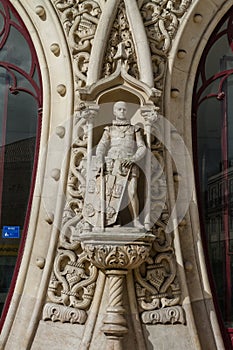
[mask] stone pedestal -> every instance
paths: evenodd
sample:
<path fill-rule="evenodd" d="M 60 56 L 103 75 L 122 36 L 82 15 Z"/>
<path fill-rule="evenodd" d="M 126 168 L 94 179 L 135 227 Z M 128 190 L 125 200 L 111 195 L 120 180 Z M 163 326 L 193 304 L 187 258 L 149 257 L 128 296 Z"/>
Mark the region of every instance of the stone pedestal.
<path fill-rule="evenodd" d="M 108 280 L 109 292 L 109 299 L 103 324 L 102 330 L 106 337 L 106 350 L 122 350 L 122 340 L 124 336 L 128 331 L 127 322 L 125 316 L 125 311 L 123 303 L 123 286 L 125 276 L 129 270 L 140 266 L 146 260 L 149 255 L 154 237 L 151 233 L 140 231 L 136 231 L 132 228 L 119 228 L 108 228 L 103 232 L 92 232 L 86 233 L 81 236 L 82 247 L 90 261 L 94 265 L 104 271 Z"/>

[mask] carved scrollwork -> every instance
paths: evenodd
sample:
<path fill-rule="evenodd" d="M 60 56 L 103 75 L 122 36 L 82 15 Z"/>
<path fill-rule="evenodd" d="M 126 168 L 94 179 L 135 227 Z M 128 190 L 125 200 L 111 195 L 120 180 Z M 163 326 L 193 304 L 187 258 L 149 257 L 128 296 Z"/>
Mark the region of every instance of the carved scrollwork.
<path fill-rule="evenodd" d="M 60 16 L 74 60 L 75 79 L 78 88 L 86 85 L 86 75 L 88 67 L 90 54 L 93 40 L 99 20 L 101 13 L 101 9 L 98 1 L 88 0 L 81 1 L 71 0 L 54 0 L 54 4 Z"/>
<path fill-rule="evenodd" d="M 132 76 L 137 79 L 139 78 L 139 75 L 137 63 L 137 59 L 134 45 L 126 14 L 124 2 L 122 1 L 118 7 L 118 12 L 111 31 L 106 52 L 105 59 L 103 66 L 103 72 L 102 76 L 106 77 L 110 75 L 115 72 L 116 66 L 116 57 L 119 45 L 124 46 L 124 53 L 125 57 L 124 57 L 126 64 L 125 68 L 128 74 Z"/>
<path fill-rule="evenodd" d="M 54 269 L 48 290 L 49 301 L 67 306 L 85 310 L 89 308 L 95 289 L 95 282 L 97 278 L 97 269 L 89 263 L 84 253 L 81 253 L 80 255 L 70 250 L 59 249 L 54 264 Z"/>
<path fill-rule="evenodd" d="M 144 23 L 151 51 L 153 66 L 154 76 L 154 80 L 156 88 L 161 89 L 163 86 L 163 79 L 165 75 L 167 56 L 179 26 L 180 20 L 187 10 L 193 0 L 164 0 L 160 1 L 156 0 L 145 0 L 140 3 L 140 9 Z"/>
<path fill-rule="evenodd" d="M 173 245 L 173 238 L 171 233 L 166 233 L 165 229 L 168 218 L 168 213 L 164 210 L 160 218 L 153 228 L 153 232 L 155 235 L 155 239 L 150 256 L 145 263 L 134 271 L 136 283 L 136 292 L 139 308 L 143 315 L 142 320 L 148 323 L 169 323 L 171 319 L 173 324 L 177 322 L 183 323 L 183 312 L 177 311 L 178 316 L 174 316 L 176 321 L 168 317 L 170 308 L 173 310 L 180 310 L 180 307 L 176 308 L 176 307 L 180 302 L 180 296 L 181 292 L 177 276 L 176 262 Z M 161 311 L 163 309 L 166 311 Z"/>
<path fill-rule="evenodd" d="M 60 240 L 61 247 L 68 249 L 75 249 L 75 244 L 77 244 L 78 239 L 77 235 L 82 233 L 84 222 L 82 212 L 86 186 L 87 153 L 88 133 L 88 124 L 90 126 L 95 115 L 95 111 L 91 108 L 87 109 L 84 105 L 80 107 L 80 111 L 75 115 L 74 122 L 74 140 L 71 149 L 71 156 L 69 173 L 67 185 L 67 202 L 64 210 Z"/>
<path fill-rule="evenodd" d="M 134 280 L 137 300 L 142 321 L 149 324 L 162 323 L 185 323 L 184 311 L 180 305 L 181 293 L 177 273 L 172 233 L 166 233 L 166 227 L 169 215 L 168 211 L 164 159 L 164 146 L 153 134 L 153 128 L 158 117 L 158 107 L 144 106 L 147 113 L 142 113 L 145 123 L 145 137 L 149 151 L 146 163 L 149 175 L 146 208 L 144 226 L 138 227 L 140 235 L 145 232 L 153 233 L 153 243 L 141 238 L 137 242 L 131 238 L 125 242 L 113 236 L 130 234 L 129 228 L 121 231 L 109 225 L 109 231 L 105 231 L 105 221 L 115 214 L 111 205 L 107 208 L 105 217 L 100 215 L 101 225 L 94 225 L 90 219 L 94 214 L 94 201 L 85 203 L 86 193 L 96 190 L 96 201 L 103 206 L 97 207 L 99 213 L 104 213 L 104 203 L 99 197 L 99 191 L 104 198 L 104 182 L 107 178 L 105 173 L 107 168 L 97 167 L 97 182 L 91 182 L 88 173 L 92 161 L 93 119 L 99 106 L 95 105 L 96 101 L 88 98 L 89 105 L 75 106 L 78 110 L 75 116 L 73 128 L 74 132 L 67 185 L 67 201 L 64 210 L 60 235 L 51 278 L 48 289 L 48 302 L 44 308 L 43 319 L 55 321 L 75 323 L 84 323 L 94 295 L 99 269 L 107 271 L 109 283 L 110 297 L 108 314 L 110 321 L 105 320 L 105 333 L 111 335 L 112 329 L 111 320 L 113 307 L 123 308 L 123 275 L 130 269 L 134 269 Z M 93 57 L 92 46 L 103 7 L 109 4 L 104 0 L 53 0 L 61 19 L 72 55 L 77 96 L 79 101 L 92 89 L 85 84 L 91 78 L 88 74 L 89 62 Z M 154 77 L 154 90 L 163 91 L 163 87 L 168 55 L 181 18 L 189 6 L 192 0 L 138 0 L 138 6 L 142 16 L 149 43 L 148 56 L 151 54 Z M 137 88 L 136 79 L 140 83 L 135 45 L 136 37 L 132 34 L 126 13 L 125 0 L 117 2 L 116 16 L 111 29 L 106 30 L 109 36 L 102 62 L 102 73 L 99 65 L 98 77 L 108 82 L 110 89 L 111 75 L 118 72 L 118 65 L 126 75 L 121 75 L 122 80 L 125 76 L 135 82 L 130 89 Z M 129 128 L 127 124 L 117 125 L 124 137 Z M 119 186 L 105 188 L 116 189 L 115 197 L 119 196 L 121 187 Z M 150 71 L 150 85 L 150 89 L 153 84 L 152 71 Z M 98 81 L 96 91 L 102 92 Z M 107 177 L 112 181 L 119 179 L 112 176 Z M 161 94 L 155 102 L 160 104 Z M 85 242 L 85 234 L 90 236 Z M 129 227 L 134 231 L 137 226 Z M 143 92 L 152 92 L 143 88 Z M 85 212 L 89 220 L 85 218 Z"/>
<path fill-rule="evenodd" d="M 43 316 L 44 320 L 48 320 L 75 323 L 84 323 L 86 319 L 86 312 L 89 308 L 93 298 L 98 272 L 97 268 L 91 264 L 86 255 L 83 253 L 79 239 L 85 225 L 83 218 L 82 211 L 86 185 L 87 140 L 87 134 L 88 124 L 92 119 L 94 115 L 92 110 L 81 107 L 74 119 L 74 140 L 71 149 L 71 153 L 69 174 L 67 184 L 67 202 L 63 212 L 62 225 L 57 248 L 57 253 L 54 262 L 53 270 L 48 289 L 48 302 L 45 306 Z"/>

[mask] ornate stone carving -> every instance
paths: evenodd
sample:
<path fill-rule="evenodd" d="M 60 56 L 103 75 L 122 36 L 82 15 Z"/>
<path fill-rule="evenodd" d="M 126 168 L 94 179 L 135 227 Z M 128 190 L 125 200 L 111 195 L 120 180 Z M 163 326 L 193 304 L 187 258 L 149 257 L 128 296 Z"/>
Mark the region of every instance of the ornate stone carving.
<path fill-rule="evenodd" d="M 164 146 L 159 140 L 158 134 L 164 131 L 157 130 L 162 94 L 168 54 L 179 26 L 179 22 L 192 0 L 138 0 L 137 4 L 128 0 L 121 1 L 89 0 L 54 0 L 55 7 L 60 15 L 71 51 L 74 66 L 76 98 L 69 174 L 67 184 L 67 202 L 64 209 L 62 224 L 52 275 L 48 290 L 48 302 L 44 308 L 43 319 L 48 320 L 75 323 L 84 323 L 94 296 L 99 268 L 105 272 L 109 297 L 102 330 L 106 336 L 106 349 L 123 349 L 122 339 L 128 331 L 123 302 L 124 298 L 124 283 L 128 270 L 133 270 L 134 284 L 139 312 L 143 323 L 150 324 L 185 323 L 184 311 L 181 306 L 181 292 L 178 279 L 172 233 L 166 233 L 166 227 L 169 215 L 168 211 L 164 161 Z M 133 125 L 125 118 L 126 105 L 120 101 L 121 109 L 119 116 L 113 108 L 116 119 L 111 125 L 104 128 L 100 142 L 96 141 L 93 129 L 99 106 L 99 102 L 107 91 L 113 96 L 111 89 L 117 89 L 138 100 L 140 119 L 144 127 L 143 134 L 137 125 Z M 145 182 L 139 199 L 137 187 L 139 183 L 139 160 L 143 162 Z M 125 227 L 120 220 L 121 205 L 127 197 L 127 214 L 132 220 L 128 220 Z M 144 59 L 139 40 L 146 44 L 146 59 L 148 70 L 143 67 Z M 140 25 L 140 31 L 133 23 L 132 8 L 137 15 Z M 143 202 L 144 210 L 139 214 L 138 199 Z M 93 154 L 93 146 L 97 142 L 96 155 Z M 111 14 L 116 19 L 108 21 Z M 95 52 L 99 53 L 96 63 Z"/>
<path fill-rule="evenodd" d="M 136 232 L 135 229 L 119 228 L 115 232 L 110 228 L 103 233 L 101 232 L 95 232 L 96 239 L 92 232 L 83 234 L 80 237 L 84 251 L 92 263 L 97 267 L 102 269 L 105 273 L 107 277 L 107 283 L 109 296 L 108 305 L 103 322 L 102 330 L 106 336 L 106 349 L 111 350 L 118 349 L 123 350 L 122 338 L 128 331 L 127 322 L 125 316 L 125 311 L 123 303 L 123 286 L 125 275 L 127 275 L 129 269 L 133 269 L 142 264 L 149 255 L 149 254 L 154 237 L 151 233 L 144 233 Z"/>
<path fill-rule="evenodd" d="M 107 274 L 109 282 L 109 300 L 106 315 L 104 319 L 102 330 L 107 338 L 106 349 L 112 350 L 116 349 L 123 350 L 122 343 L 122 339 L 128 331 L 127 324 L 126 320 L 124 316 L 125 312 L 123 305 L 123 284 L 126 272 L 127 271 L 112 270 L 114 271 L 108 271 Z"/>
<path fill-rule="evenodd" d="M 180 20 L 186 12 L 192 1 L 192 0 L 145 0 L 140 2 L 140 8 L 150 46 L 153 65 L 155 87 L 159 89 L 163 89 L 163 80 L 165 76 L 167 56 L 171 48 L 172 42 L 175 36 L 179 26 Z"/>
<path fill-rule="evenodd" d="M 100 208 L 100 215 L 104 207 L 98 206 L 101 201 L 101 192 L 96 181 L 92 184 L 89 170 L 93 168 L 92 150 L 93 122 L 99 107 L 95 105 L 81 106 L 76 116 L 74 126 L 74 140 L 71 151 L 70 173 L 67 185 L 67 203 L 65 208 L 57 253 L 54 263 L 54 268 L 48 291 L 49 302 L 61 305 L 78 310 L 88 310 L 94 294 L 98 269 L 111 271 L 117 269 L 126 270 L 135 269 L 136 291 L 140 313 L 178 306 L 180 299 L 180 288 L 177 280 L 176 263 L 173 247 L 173 240 L 172 235 L 165 232 L 168 215 L 166 208 L 166 185 L 164 177 L 163 146 L 154 135 L 153 129 L 159 117 L 155 108 L 141 108 L 141 114 L 145 121 L 145 142 L 140 143 L 139 152 L 135 146 L 131 157 L 136 160 L 136 154 L 142 155 L 140 148 L 144 149 L 145 143 L 151 151 L 147 155 L 145 167 L 148 174 L 148 188 L 146 208 L 146 217 L 144 226 L 122 227 L 118 224 L 114 227 L 109 227 L 107 219 L 110 211 L 103 211 L 103 218 L 102 225 L 92 224 L 92 219 L 95 214 L 96 206 Z M 111 193 L 117 198 L 122 199 L 118 187 L 108 186 L 108 181 L 116 179 L 109 172 L 110 153 L 115 157 L 115 152 L 124 151 L 129 146 L 130 138 L 125 147 L 123 135 L 131 126 L 125 120 L 125 110 L 121 117 L 120 127 L 114 129 L 116 140 L 120 137 L 121 143 L 108 154 L 108 161 L 102 173 L 98 173 L 97 178 L 103 176 L 104 193 L 109 191 L 108 187 L 115 190 Z M 99 144 L 96 151 L 97 156 L 101 156 L 100 170 L 104 156 L 109 141 L 107 136 Z M 85 204 L 87 192 L 96 194 L 92 201 Z M 163 316 L 159 311 L 159 317 L 169 323 L 170 318 Z M 129 162 L 125 166 L 131 167 L 130 158 L 122 160 Z M 152 235 L 147 236 L 146 230 L 152 231 Z M 120 108 L 126 104 L 119 103 Z M 151 249 L 151 243 L 155 237 L 154 242 Z M 155 316 L 142 316 L 151 318 Z M 114 139 L 111 144 L 113 148 Z M 137 220 L 138 212 L 135 217 Z M 138 236 L 135 238 L 136 231 Z"/>
<path fill-rule="evenodd" d="M 85 311 L 76 309 L 69 307 L 64 306 L 53 303 L 47 303 L 44 308 L 42 317 L 44 321 L 50 320 L 54 322 L 59 321 L 63 323 L 68 322 L 74 324 L 72 323 L 77 323 L 81 324 L 85 323 L 87 316 Z"/>
<path fill-rule="evenodd" d="M 158 323 L 169 323 L 170 307 L 172 315 L 172 310 L 181 310 L 173 307 L 176 306 L 181 302 L 180 298 L 181 292 L 177 276 L 176 262 L 173 245 L 173 238 L 171 233 L 166 233 L 166 225 L 168 218 L 168 213 L 164 210 L 160 219 L 156 223 L 153 228 L 153 232 L 155 237 L 150 255 L 146 262 L 134 271 L 136 283 L 136 291 L 139 308 L 142 313 L 142 320 L 146 320 L 148 324 L 150 319 L 152 323 L 156 323 L 158 318 Z M 179 312 L 175 318 L 176 322 L 180 322 L 184 319 L 183 314 Z M 146 314 L 144 310 L 148 311 L 165 309 L 159 313 Z M 171 317 L 172 322 L 175 321 Z"/>
<path fill-rule="evenodd" d="M 133 40 L 126 14 L 125 6 L 123 0 L 118 6 L 118 10 L 116 18 L 113 24 L 108 43 L 106 51 L 105 59 L 103 63 L 103 72 L 102 76 L 106 77 L 114 73 L 116 66 L 116 61 L 119 51 L 118 48 L 120 43 L 124 50 L 123 56 L 126 63 L 125 69 L 127 73 L 137 79 L 139 78 L 139 75 L 137 63 L 137 59 Z"/>
<path fill-rule="evenodd" d="M 101 246 L 93 244 L 85 245 L 84 251 L 87 255 L 88 259 L 96 266 L 102 269 L 115 269 L 119 268 L 130 269 L 134 268 L 140 265 L 149 255 L 150 249 L 150 245 L 145 245 L 135 244 L 125 244 L 124 246 L 116 245 L 110 245 L 102 244 Z"/>
<path fill-rule="evenodd" d="M 163 309 L 156 310 L 150 311 L 146 311 L 142 313 L 142 319 L 143 323 L 148 324 L 160 324 L 158 323 L 165 324 L 174 324 L 178 323 L 185 324 L 185 317 L 183 308 L 180 306 L 173 306 L 175 307 L 170 307 Z"/>
<path fill-rule="evenodd" d="M 103 8 L 110 5 L 103 0 L 86 0 L 82 1 L 68 0 L 54 0 L 54 4 L 61 18 L 71 51 L 72 52 L 76 85 L 76 89 L 82 88 L 86 85 L 88 68 L 93 42 Z M 162 92 L 167 62 L 167 56 L 171 48 L 172 42 L 179 27 L 180 21 L 191 4 L 192 0 L 140 0 L 138 3 L 138 9 L 141 13 L 150 47 L 154 78 L 154 87 L 158 90 Z M 102 63 L 102 74 L 99 78 L 108 76 L 114 73 L 117 63 L 116 64 L 117 55 L 119 55 L 119 46 L 124 47 L 124 54 L 122 51 L 120 54 L 124 61 L 125 68 L 128 74 L 134 78 L 139 79 L 138 66 L 134 40 L 131 33 L 132 29 L 128 22 L 125 7 L 125 0 L 117 3 L 118 9 L 117 15 L 111 30 L 110 37 L 101 38 L 101 42 L 105 51 L 104 60 Z M 105 44 L 108 40 L 107 48 Z M 106 35 L 110 32 L 107 30 Z"/>
<path fill-rule="evenodd" d="M 48 296 L 50 301 L 80 309 L 88 309 L 90 305 L 95 289 L 95 283 L 97 276 L 97 269 L 91 265 L 84 254 L 79 255 L 73 251 L 69 250 L 62 250 L 60 249 L 57 254 L 54 264 L 54 269 L 48 290 Z"/>
<path fill-rule="evenodd" d="M 77 87 L 81 87 L 85 85 L 86 81 L 86 77 L 91 49 L 92 47 L 92 43 L 96 30 L 101 13 L 101 9 L 98 1 L 88 0 L 81 1 L 71 0 L 54 0 L 54 4 L 60 16 L 67 38 L 69 46 L 73 55 L 75 76 Z"/>
<path fill-rule="evenodd" d="M 88 140 L 88 134 L 92 129 L 92 122 L 96 112 L 96 107 L 94 106 L 87 108 L 80 106 L 80 110 L 76 115 L 74 119 L 74 139 L 71 151 L 70 171 L 67 183 L 67 201 L 63 215 L 61 231 L 59 238 L 57 253 L 54 262 L 54 266 L 52 275 L 48 289 L 48 300 L 56 305 L 53 309 L 55 313 L 54 315 L 50 308 L 45 304 L 46 314 L 51 313 L 50 319 L 55 318 L 63 322 L 65 316 L 65 322 L 72 322 L 73 318 L 68 317 L 66 312 L 64 317 L 64 310 L 67 310 L 73 315 L 80 315 L 79 310 L 83 310 L 82 315 L 89 309 L 93 298 L 98 272 L 96 267 L 91 264 L 87 257 L 82 251 L 79 239 L 79 236 L 82 232 L 84 225 L 82 212 L 86 183 L 86 175 Z M 69 307 L 64 309 L 63 306 Z M 84 315 L 81 319 L 84 320 Z"/>
<path fill-rule="evenodd" d="M 145 221 L 145 226 L 150 230 L 160 217 L 165 205 L 167 193 L 167 189 L 166 182 L 164 164 L 164 145 L 157 139 L 156 134 L 163 132 L 160 130 L 154 130 L 158 128 L 158 119 L 162 117 L 158 112 L 159 108 L 155 108 L 141 107 L 141 114 L 145 121 L 145 129 L 147 148 L 152 151 L 147 153 L 146 165 L 145 168 L 149 171 L 149 175 L 147 178 L 148 185 L 147 186 L 146 216 Z"/>

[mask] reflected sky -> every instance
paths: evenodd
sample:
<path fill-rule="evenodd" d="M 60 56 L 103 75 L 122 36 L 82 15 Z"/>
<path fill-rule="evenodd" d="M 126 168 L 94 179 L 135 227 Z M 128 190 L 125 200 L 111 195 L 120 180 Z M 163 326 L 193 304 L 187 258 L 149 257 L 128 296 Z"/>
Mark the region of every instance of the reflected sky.
<path fill-rule="evenodd" d="M 0 51 L 0 135 L 0 146 L 18 141 L 24 139 L 36 136 L 37 116 L 37 103 L 36 99 L 26 92 L 21 91 L 17 94 L 12 94 L 9 90 L 11 86 L 14 86 L 25 89 L 35 94 L 34 88 L 32 86 L 31 81 L 16 69 L 20 69 L 29 74 L 31 69 L 32 61 L 32 55 L 30 46 L 20 31 L 19 31 L 11 24 L 6 42 Z M 3 15 L 0 14 L 0 31 L 2 30 L 1 40 L 4 36 L 3 28 L 4 26 L 4 20 Z M 8 72 L 6 67 L 3 66 L 10 64 L 16 67 Z M 36 82 L 38 82 L 38 74 L 36 71 L 34 75 Z M 11 12 L 11 17 L 15 22 L 19 23 L 16 19 Z M 4 11 L 2 3 L 0 3 L 0 11 Z M 16 84 L 13 83 L 15 79 Z"/>

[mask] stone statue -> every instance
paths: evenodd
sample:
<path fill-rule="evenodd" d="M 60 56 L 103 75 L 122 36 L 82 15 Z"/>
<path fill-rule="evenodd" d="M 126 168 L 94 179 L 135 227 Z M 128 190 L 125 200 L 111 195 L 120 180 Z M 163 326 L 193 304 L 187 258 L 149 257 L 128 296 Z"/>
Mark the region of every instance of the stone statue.
<path fill-rule="evenodd" d="M 89 176 L 84 208 L 84 216 L 86 220 L 94 226 L 103 227 L 116 224 L 119 218 L 119 212 L 123 197 L 125 192 L 128 191 L 128 207 L 132 217 L 133 226 L 141 230 L 143 227 L 139 220 L 139 203 L 137 191 L 137 185 L 139 174 L 139 169 L 136 163 L 146 154 L 146 147 L 139 127 L 130 124 L 130 122 L 127 118 L 127 105 L 124 101 L 119 101 L 114 104 L 113 111 L 115 118 L 111 126 L 105 127 L 103 134 L 97 146 L 96 153 L 96 157 L 93 158 Z"/>

